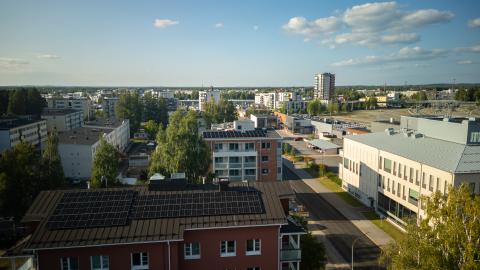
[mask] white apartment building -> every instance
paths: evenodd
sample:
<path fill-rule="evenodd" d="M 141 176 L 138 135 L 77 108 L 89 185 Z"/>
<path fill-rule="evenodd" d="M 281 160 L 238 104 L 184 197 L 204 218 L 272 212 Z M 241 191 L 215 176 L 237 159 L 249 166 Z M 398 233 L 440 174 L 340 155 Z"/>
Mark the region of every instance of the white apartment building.
<path fill-rule="evenodd" d="M 74 97 L 70 96 L 70 97 L 46 97 L 48 108 L 55 109 L 68 109 L 79 110 L 83 112 L 83 116 L 87 119 L 94 116 L 94 108 L 91 100 L 85 97 Z"/>
<path fill-rule="evenodd" d="M 273 92 L 269 93 L 259 93 L 255 94 L 255 104 L 265 107 L 269 109 L 274 110 L 276 107 L 277 97 L 277 93 Z"/>
<path fill-rule="evenodd" d="M 105 117 L 110 118 L 115 118 L 116 116 L 116 106 L 119 101 L 119 98 L 117 97 L 104 97 L 103 100 L 102 108 L 104 113 L 105 113 Z"/>
<path fill-rule="evenodd" d="M 103 136 L 107 142 L 111 144 L 122 153 L 128 145 L 130 135 L 129 128 L 129 120 L 123 120 L 111 123 L 98 121 L 94 122 L 86 123 L 84 127 L 78 128 L 63 132 L 59 132 L 59 144 L 58 148 L 64 173 L 67 178 L 84 179 L 89 179 L 91 176 L 94 157 L 99 144 L 100 137 Z"/>
<path fill-rule="evenodd" d="M 0 153 L 10 149 L 19 144 L 23 142 L 29 143 L 35 146 L 39 149 L 43 149 L 47 139 L 47 125 L 45 120 L 33 120 L 17 118 L 0 118 Z"/>
<path fill-rule="evenodd" d="M 204 110 L 204 107 L 206 103 L 212 100 L 214 100 L 214 102 L 218 102 L 220 99 L 221 92 L 218 90 L 210 90 L 208 91 L 200 91 L 199 94 L 199 110 L 202 111 Z"/>
<path fill-rule="evenodd" d="M 325 100 L 331 100 L 334 98 L 335 94 L 335 74 L 327 73 L 323 73 L 321 74 L 316 74 L 314 78 L 314 97 L 318 99 Z"/>
<path fill-rule="evenodd" d="M 432 192 L 438 191 L 445 194 L 450 186 L 458 186 L 463 183 L 468 183 L 472 191 L 480 194 L 480 119 L 453 118 L 449 119 L 406 117 L 402 116 L 400 130 L 388 129 L 384 132 L 348 136 L 344 137 L 343 154 L 343 161 L 339 168 L 339 175 L 342 180 L 342 188 L 358 198 L 362 203 L 375 209 L 400 225 L 404 225 L 404 219 L 410 216 L 420 218 L 424 215 L 424 205 L 421 201 L 421 196 L 430 196 Z"/>
<path fill-rule="evenodd" d="M 144 95 L 148 93 L 149 93 L 155 98 L 173 99 L 174 97 L 174 93 L 173 91 L 165 90 L 160 90 L 151 89 L 144 91 Z"/>
<path fill-rule="evenodd" d="M 56 130 L 57 131 L 66 131 L 83 126 L 83 111 L 79 110 L 67 109 L 44 109 L 41 115 L 41 118 L 47 121 L 47 130 L 50 131 Z"/>

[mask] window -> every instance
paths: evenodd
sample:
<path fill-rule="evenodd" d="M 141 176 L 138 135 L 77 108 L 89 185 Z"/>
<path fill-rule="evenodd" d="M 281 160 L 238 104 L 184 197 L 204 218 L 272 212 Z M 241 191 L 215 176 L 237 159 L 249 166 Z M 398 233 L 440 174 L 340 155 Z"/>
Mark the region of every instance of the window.
<path fill-rule="evenodd" d="M 220 255 L 221 257 L 225 257 L 236 256 L 236 243 L 234 240 L 230 240 L 228 241 L 221 241 L 221 246 Z"/>
<path fill-rule="evenodd" d="M 399 162 L 398 167 L 398 177 L 401 178 L 402 178 L 402 166 Z"/>
<path fill-rule="evenodd" d="M 409 182 L 412 183 L 413 183 L 414 169 L 412 168 L 410 168 L 409 177 Z"/>
<path fill-rule="evenodd" d="M 470 138 L 470 142 L 473 143 L 480 143 L 480 132 L 471 132 Z"/>
<path fill-rule="evenodd" d="M 422 173 L 422 181 L 421 179 L 422 184 L 422 188 L 426 188 L 426 173 Z"/>
<path fill-rule="evenodd" d="M 214 151 L 219 151 L 223 150 L 223 144 L 219 143 L 215 143 L 214 146 Z"/>
<path fill-rule="evenodd" d="M 269 158 L 268 156 L 262 156 L 262 162 L 268 162 Z"/>
<path fill-rule="evenodd" d="M 256 157 L 254 156 L 245 156 L 244 158 L 244 162 L 247 163 L 251 163 L 256 162 Z"/>
<path fill-rule="evenodd" d="M 200 259 L 200 243 L 196 242 L 197 243 L 185 243 L 184 248 L 184 256 L 186 260 L 195 259 Z"/>
<path fill-rule="evenodd" d="M 271 146 L 270 142 L 262 142 L 262 147 L 260 148 L 265 149 L 269 149 Z"/>
<path fill-rule="evenodd" d="M 239 149 L 239 144 L 237 143 L 230 143 L 229 146 L 229 150 L 232 151 L 238 151 Z"/>
<path fill-rule="evenodd" d="M 392 161 L 388 159 L 384 158 L 384 171 L 389 172 L 387 173 L 391 173 L 392 169 Z"/>
<path fill-rule="evenodd" d="M 91 256 L 91 269 L 94 270 L 108 270 L 109 268 L 109 257 L 105 255 L 99 255 L 95 256 Z"/>
<path fill-rule="evenodd" d="M 263 169 L 262 170 L 262 174 L 268 174 L 269 172 L 269 170 L 265 168 Z"/>
<path fill-rule="evenodd" d="M 140 253 L 132 253 L 131 256 L 131 262 L 132 270 L 147 270 L 149 269 L 148 262 L 149 260 L 148 253 L 144 252 Z"/>
<path fill-rule="evenodd" d="M 390 180 L 388 177 L 387 182 L 387 191 L 390 191 Z"/>
<path fill-rule="evenodd" d="M 429 190 L 432 191 L 433 191 L 433 177 L 431 174 L 429 177 Z"/>
<path fill-rule="evenodd" d="M 448 190 L 447 189 L 447 180 L 445 180 L 444 183 L 443 189 L 444 189 L 443 193 L 446 194 L 447 194 Z"/>
<path fill-rule="evenodd" d="M 379 165 L 380 169 L 384 169 L 382 168 L 383 162 L 382 161 L 382 157 L 379 157 Z"/>
<path fill-rule="evenodd" d="M 400 197 L 401 195 L 401 184 L 399 183 L 397 183 L 397 197 Z"/>
<path fill-rule="evenodd" d="M 247 270 L 261 270 L 261 268 L 259 267 L 248 267 Z"/>
<path fill-rule="evenodd" d="M 224 162 L 224 158 L 222 157 L 215 157 L 215 163 L 223 163 Z"/>
<path fill-rule="evenodd" d="M 348 158 L 344 158 L 344 163 L 343 161 L 344 167 L 345 169 L 349 169 L 349 159 Z"/>
<path fill-rule="evenodd" d="M 255 144 L 253 143 L 246 143 L 245 146 L 245 150 L 247 151 L 251 151 L 255 150 Z"/>
<path fill-rule="evenodd" d="M 382 176 L 380 175 L 378 175 L 378 187 L 379 187 L 383 186 L 381 184 L 382 180 Z"/>
<path fill-rule="evenodd" d="M 405 186 L 402 186 L 402 196 L 403 200 L 406 200 Z"/>
<path fill-rule="evenodd" d="M 419 185 L 419 172 L 417 169 L 415 172 L 415 183 L 418 187 Z"/>
<path fill-rule="evenodd" d="M 229 176 L 239 176 L 240 174 L 240 170 L 236 169 L 230 169 L 229 172 Z"/>
<path fill-rule="evenodd" d="M 229 163 L 240 163 L 240 157 L 229 157 Z"/>
<path fill-rule="evenodd" d="M 415 205 L 416 206 L 418 205 L 419 193 L 417 191 L 410 189 L 409 190 L 409 202 Z"/>
<path fill-rule="evenodd" d="M 246 241 L 246 255 L 260 255 L 261 253 L 261 244 L 260 239 L 252 239 Z"/>
<path fill-rule="evenodd" d="M 440 191 L 440 179 L 438 176 L 436 179 L 436 190 L 439 191 Z"/>
<path fill-rule="evenodd" d="M 253 175 L 256 175 L 256 170 L 254 169 L 245 169 L 245 175 L 251 175 L 249 176 Z"/>
<path fill-rule="evenodd" d="M 404 164 L 403 169 L 403 174 L 404 180 L 407 180 L 407 168 Z"/>
<path fill-rule="evenodd" d="M 61 270 L 78 270 L 79 268 L 79 262 L 78 257 L 61 257 L 60 264 L 61 262 Z"/>
<path fill-rule="evenodd" d="M 396 162 L 393 162 L 393 175 L 396 175 L 396 169 L 397 165 Z"/>
<path fill-rule="evenodd" d="M 392 193 L 395 194 L 395 182 L 396 181 L 392 180 Z"/>

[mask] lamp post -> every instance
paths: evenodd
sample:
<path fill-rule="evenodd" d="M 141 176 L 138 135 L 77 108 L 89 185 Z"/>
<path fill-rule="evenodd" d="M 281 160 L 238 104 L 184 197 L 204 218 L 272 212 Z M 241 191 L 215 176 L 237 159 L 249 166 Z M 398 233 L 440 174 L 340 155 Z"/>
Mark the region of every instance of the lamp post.
<path fill-rule="evenodd" d="M 354 270 L 354 246 L 357 241 L 358 240 L 359 240 L 361 236 L 357 236 L 352 243 L 351 252 L 351 261 L 352 259 L 351 265 L 351 269 Z M 367 236 L 369 232 L 368 232 L 363 235 Z"/>

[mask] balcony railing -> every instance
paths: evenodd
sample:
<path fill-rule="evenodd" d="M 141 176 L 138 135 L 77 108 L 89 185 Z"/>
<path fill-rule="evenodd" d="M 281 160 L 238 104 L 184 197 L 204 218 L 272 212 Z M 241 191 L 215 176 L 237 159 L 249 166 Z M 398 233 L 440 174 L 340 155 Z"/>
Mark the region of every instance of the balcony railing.
<path fill-rule="evenodd" d="M 257 175 L 245 175 L 244 178 L 244 180 L 251 181 L 255 181 L 257 177 L 255 176 Z"/>
<path fill-rule="evenodd" d="M 281 249 L 280 252 L 280 260 L 283 261 L 296 261 L 301 260 L 301 250 L 299 249 Z"/>
<path fill-rule="evenodd" d="M 247 168 L 256 168 L 256 162 L 246 162 L 245 164 L 244 162 L 244 167 Z"/>
<path fill-rule="evenodd" d="M 218 169 L 223 169 L 227 168 L 227 165 L 229 164 L 225 163 L 215 163 L 215 168 Z"/>
<path fill-rule="evenodd" d="M 240 163 L 229 163 L 229 168 L 241 168 L 242 164 Z"/>
<path fill-rule="evenodd" d="M 242 177 L 240 176 L 229 176 L 229 179 L 232 181 L 241 181 L 242 179 Z"/>

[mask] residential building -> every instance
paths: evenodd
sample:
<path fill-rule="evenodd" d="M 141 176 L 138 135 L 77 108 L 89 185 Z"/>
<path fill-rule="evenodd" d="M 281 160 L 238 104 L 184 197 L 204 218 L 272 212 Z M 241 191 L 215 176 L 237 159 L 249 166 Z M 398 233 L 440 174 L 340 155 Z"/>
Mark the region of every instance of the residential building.
<path fill-rule="evenodd" d="M 277 129 L 278 127 L 278 117 L 273 114 L 252 114 L 251 113 L 250 118 L 254 123 L 254 128 L 258 128 Z"/>
<path fill-rule="evenodd" d="M 33 232 L 22 250 L 35 258 L 35 269 L 63 270 L 80 269 L 111 269 L 120 270 L 163 269 L 173 270 L 184 269 L 271 269 L 300 270 L 301 248 L 300 236 L 306 232 L 288 216 L 289 200 L 295 196 L 287 181 L 281 183 L 237 183 L 229 186 L 201 185 L 197 187 L 187 186 L 176 189 L 172 184 L 166 190 L 144 186 L 97 190 L 63 190 L 41 191 L 21 221 L 31 227 Z"/>
<path fill-rule="evenodd" d="M 104 97 L 103 100 L 102 108 L 106 118 L 115 118 L 116 116 L 116 107 L 119 101 L 119 97 Z"/>
<path fill-rule="evenodd" d="M 315 81 L 314 86 L 314 97 L 318 99 L 325 100 L 332 100 L 335 96 L 335 74 L 329 73 L 324 73 L 320 74 L 316 74 L 314 78 Z"/>
<path fill-rule="evenodd" d="M 282 138 L 275 130 L 269 130 L 257 129 L 246 131 L 207 131 L 203 132 L 203 138 L 210 147 L 212 155 L 212 165 L 211 170 L 218 178 L 227 178 L 233 181 L 282 181 Z"/>
<path fill-rule="evenodd" d="M 84 119 L 82 110 L 66 109 L 44 109 L 41 115 L 41 118 L 47 120 L 47 130 L 50 131 L 56 130 L 57 131 L 66 131 L 83 126 L 83 121 Z"/>
<path fill-rule="evenodd" d="M 467 183 L 471 188 L 472 192 L 480 193 L 480 119 L 470 118 L 431 118 L 409 117 L 402 116 L 400 130 L 388 129 L 384 132 L 364 134 L 344 137 L 343 152 L 343 162 L 339 168 L 339 175 L 342 180 L 342 187 L 368 206 L 374 207 L 381 213 L 399 224 L 404 224 L 403 219 L 410 216 L 421 218 L 424 214 L 424 205 L 421 200 L 421 196 L 429 196 L 436 191 L 446 194 L 449 186 L 458 186 L 463 183 Z"/>
<path fill-rule="evenodd" d="M 218 90 L 210 90 L 208 91 L 200 91 L 199 94 L 199 98 L 198 102 L 199 110 L 202 111 L 204 110 L 205 106 L 206 103 L 211 101 L 212 99 L 214 102 L 218 102 L 220 99 L 221 92 Z"/>
<path fill-rule="evenodd" d="M 293 133 L 309 134 L 313 133 L 314 129 L 312 125 L 311 120 L 298 116 L 293 116 L 285 114 L 279 112 L 275 112 L 275 116 L 276 115 L 283 126 L 283 128 Z"/>
<path fill-rule="evenodd" d="M 274 92 L 270 92 L 272 93 L 259 93 L 255 94 L 255 104 L 259 105 L 262 107 L 264 107 L 273 110 L 276 108 L 277 96 L 278 95 Z"/>
<path fill-rule="evenodd" d="M 10 149 L 19 144 L 23 142 L 31 144 L 39 149 L 43 149 L 47 139 L 47 124 L 45 120 L 32 120 L 24 118 L 0 118 L 0 153 Z"/>
<path fill-rule="evenodd" d="M 129 125 L 129 120 L 119 120 L 109 123 L 98 120 L 94 122 L 88 122 L 82 127 L 58 133 L 59 141 L 58 149 L 65 176 L 69 178 L 82 179 L 88 179 L 91 177 L 93 160 L 100 143 L 101 135 L 109 143 L 113 145 L 120 152 L 124 151 L 129 141 L 130 136 Z"/>
<path fill-rule="evenodd" d="M 48 108 L 57 109 L 69 109 L 78 110 L 83 112 L 83 117 L 87 119 L 92 119 L 94 116 L 94 108 L 91 100 L 85 97 L 79 97 L 68 96 L 64 97 L 46 97 Z"/>

